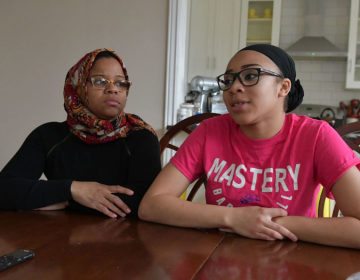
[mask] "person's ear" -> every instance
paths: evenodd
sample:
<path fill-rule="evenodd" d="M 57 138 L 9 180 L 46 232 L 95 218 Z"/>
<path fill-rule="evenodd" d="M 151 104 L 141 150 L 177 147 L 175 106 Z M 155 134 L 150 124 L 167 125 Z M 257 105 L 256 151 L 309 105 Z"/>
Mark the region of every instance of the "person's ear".
<path fill-rule="evenodd" d="M 281 83 L 281 85 L 279 93 L 279 97 L 283 97 L 287 96 L 288 92 L 289 93 L 291 89 L 291 82 L 288 78 L 284 78 Z"/>

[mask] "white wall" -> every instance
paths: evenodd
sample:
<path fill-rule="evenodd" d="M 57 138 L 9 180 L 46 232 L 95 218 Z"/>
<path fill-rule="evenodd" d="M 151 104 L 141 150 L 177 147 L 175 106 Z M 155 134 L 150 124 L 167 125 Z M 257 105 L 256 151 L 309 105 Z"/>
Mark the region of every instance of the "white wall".
<path fill-rule="evenodd" d="M 162 134 L 164 107 L 167 35 L 168 0 L 61 0 L 0 0 L 0 97 L 0 170 L 4 166 L 17 150 L 30 132 L 40 124 L 51 121 L 64 121 L 66 116 L 63 106 L 63 86 L 66 73 L 84 54 L 97 48 L 105 47 L 115 50 L 123 58 L 133 84 L 129 94 L 126 112 L 136 113 L 153 126 L 158 133 Z"/>
<path fill-rule="evenodd" d="M 345 90 L 346 70 L 346 60 L 338 61 L 334 60 L 330 61 L 310 60 L 295 60 L 297 75 L 305 89 L 304 104 L 317 104 L 333 106 L 339 106 L 339 102 L 344 101 L 347 105 L 351 99 L 360 99 L 360 90 Z M 325 17 L 325 37 L 337 46 L 343 51 L 347 52 L 348 45 L 350 10 L 351 0 L 326 0 Z M 304 15 L 305 9 L 304 0 L 282 0 L 282 7 L 281 28 L 280 41 L 280 47 L 285 49 L 304 35 Z"/>

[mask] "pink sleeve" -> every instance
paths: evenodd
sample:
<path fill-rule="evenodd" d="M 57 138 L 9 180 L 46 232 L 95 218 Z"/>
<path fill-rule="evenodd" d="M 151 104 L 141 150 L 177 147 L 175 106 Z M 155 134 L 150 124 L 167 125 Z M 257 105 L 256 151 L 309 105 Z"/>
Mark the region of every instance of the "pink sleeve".
<path fill-rule="evenodd" d="M 203 160 L 203 156 L 205 143 L 206 133 L 206 125 L 203 121 L 188 137 L 181 146 L 174 156 L 172 157 L 171 161 L 180 172 L 191 182 L 195 181 L 197 179 L 204 173 Z"/>
<path fill-rule="evenodd" d="M 325 124 L 320 129 L 316 143 L 315 152 L 315 173 L 319 181 L 324 187 L 326 189 L 326 193 L 328 197 L 332 198 L 332 195 L 330 191 L 334 183 L 350 168 L 356 165 L 359 169 L 360 161 L 352 150 L 334 129 L 327 124 Z"/>

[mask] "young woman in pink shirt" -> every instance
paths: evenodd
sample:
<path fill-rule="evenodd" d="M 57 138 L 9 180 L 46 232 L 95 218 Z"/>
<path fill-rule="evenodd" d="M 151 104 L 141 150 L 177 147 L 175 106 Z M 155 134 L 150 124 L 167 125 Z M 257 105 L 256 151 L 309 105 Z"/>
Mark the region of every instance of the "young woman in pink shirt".
<path fill-rule="evenodd" d="M 139 210 L 139 216 L 145 220 L 183 227 L 219 228 L 225 231 L 256 239 L 273 240 L 288 238 L 294 241 L 301 240 L 328 245 L 356 248 L 360 248 L 360 173 L 358 169 L 360 161 L 331 126 L 328 123 L 293 114 L 287 114 L 301 104 L 304 94 L 300 81 L 296 79 L 295 64 L 289 55 L 280 48 L 269 45 L 253 45 L 240 50 L 230 61 L 224 74 L 217 77 L 219 87 L 223 92 L 224 100 L 229 113 L 203 122 L 187 139 L 176 154 L 158 176 L 144 197 Z M 340 218 L 316 218 L 316 198 L 321 184 L 325 187 L 328 197 L 335 198 L 344 216 Z M 206 205 L 185 201 L 178 198 L 194 180 L 200 177 L 202 173 L 207 173 L 208 181 L 206 189 Z"/>

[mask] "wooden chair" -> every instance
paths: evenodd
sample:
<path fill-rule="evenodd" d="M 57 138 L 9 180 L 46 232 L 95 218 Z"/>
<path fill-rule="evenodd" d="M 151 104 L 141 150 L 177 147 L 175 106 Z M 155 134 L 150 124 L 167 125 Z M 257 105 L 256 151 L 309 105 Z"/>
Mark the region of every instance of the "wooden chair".
<path fill-rule="evenodd" d="M 347 135 L 358 131 L 360 132 L 360 121 L 352 123 L 350 123 L 336 128 L 336 130 L 343 139 L 348 145 L 351 149 L 359 153 L 360 153 L 360 137 L 358 137 L 355 133 L 352 141 L 343 137 Z M 324 215 L 324 208 L 326 196 L 325 191 L 326 190 L 322 189 L 318 207 L 318 217 L 323 217 Z M 332 217 L 338 217 L 340 210 L 339 212 L 339 208 L 335 203 L 334 211 L 333 209 Z"/>
<path fill-rule="evenodd" d="M 167 147 L 168 148 L 176 151 L 180 148 L 170 143 L 175 137 L 179 133 L 182 131 L 189 134 L 195 129 L 197 124 L 201 123 L 203 120 L 211 118 L 221 114 L 209 113 L 205 113 L 201 114 L 195 115 L 181 121 L 168 130 L 165 135 L 161 138 L 160 143 L 160 150 L 161 156 Z M 192 201 L 199 188 L 204 184 L 204 188 L 207 182 L 206 178 L 206 174 L 203 174 L 196 182 L 187 198 L 188 201 Z"/>

